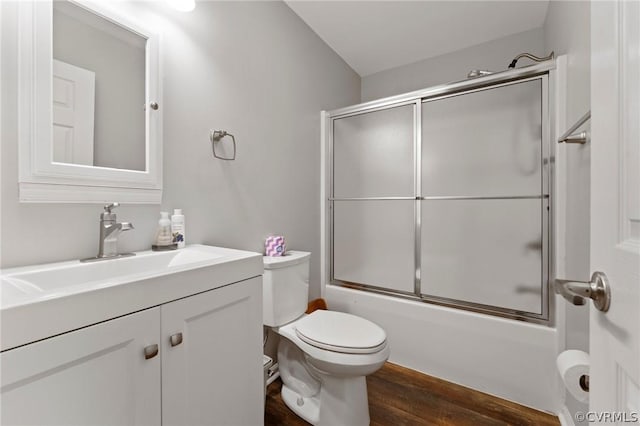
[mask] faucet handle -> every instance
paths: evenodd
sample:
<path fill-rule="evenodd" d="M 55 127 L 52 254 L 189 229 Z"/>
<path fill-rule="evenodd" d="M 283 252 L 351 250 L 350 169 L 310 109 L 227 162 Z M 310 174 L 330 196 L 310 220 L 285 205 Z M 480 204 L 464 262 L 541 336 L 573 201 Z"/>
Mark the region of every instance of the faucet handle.
<path fill-rule="evenodd" d="M 115 202 L 108 204 L 104 206 L 104 209 L 105 213 L 109 213 L 110 214 L 112 209 L 113 209 L 119 206 L 119 204 L 118 202 Z"/>

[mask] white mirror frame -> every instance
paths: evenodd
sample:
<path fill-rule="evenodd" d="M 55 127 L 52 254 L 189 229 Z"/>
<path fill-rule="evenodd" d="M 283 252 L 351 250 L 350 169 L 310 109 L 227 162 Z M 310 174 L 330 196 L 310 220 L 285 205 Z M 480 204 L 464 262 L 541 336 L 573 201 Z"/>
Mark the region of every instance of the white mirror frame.
<path fill-rule="evenodd" d="M 130 203 L 160 204 L 162 194 L 162 110 L 160 65 L 159 58 L 160 41 L 158 35 L 114 9 L 119 2 L 103 3 L 74 0 L 75 4 L 147 38 L 145 80 L 145 98 L 146 171 L 128 170 L 52 162 L 52 2 L 36 0 L 19 1 L 18 88 L 18 99 L 19 185 L 21 202 L 101 203 L 115 201 Z M 148 106 L 154 101 L 161 107 L 155 110 Z"/>

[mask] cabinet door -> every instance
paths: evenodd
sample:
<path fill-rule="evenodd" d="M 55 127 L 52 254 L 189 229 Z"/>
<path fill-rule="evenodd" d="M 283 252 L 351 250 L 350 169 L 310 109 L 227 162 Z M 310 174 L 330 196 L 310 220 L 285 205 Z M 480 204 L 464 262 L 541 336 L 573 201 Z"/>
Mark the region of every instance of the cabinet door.
<path fill-rule="evenodd" d="M 162 413 L 163 425 L 258 425 L 263 423 L 262 320 L 262 277 L 251 279 L 180 300 L 162 306 L 162 362 L 163 366 L 162 385 L 163 390 Z"/>
<path fill-rule="evenodd" d="M 24 346 L 0 354 L 1 376 L 0 403 L 2 408 L 1 423 L 7 425 L 156 425 L 160 423 L 160 356 L 145 359 L 144 347 L 159 343 L 159 308 L 154 308 Z"/>

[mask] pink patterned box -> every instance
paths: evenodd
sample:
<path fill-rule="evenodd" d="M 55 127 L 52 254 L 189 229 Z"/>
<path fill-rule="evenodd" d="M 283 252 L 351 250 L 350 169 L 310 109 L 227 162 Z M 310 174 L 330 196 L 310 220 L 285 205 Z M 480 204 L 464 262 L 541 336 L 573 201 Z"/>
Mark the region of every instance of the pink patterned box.
<path fill-rule="evenodd" d="M 283 236 L 268 236 L 265 241 L 265 256 L 284 256 L 286 248 L 285 241 Z"/>

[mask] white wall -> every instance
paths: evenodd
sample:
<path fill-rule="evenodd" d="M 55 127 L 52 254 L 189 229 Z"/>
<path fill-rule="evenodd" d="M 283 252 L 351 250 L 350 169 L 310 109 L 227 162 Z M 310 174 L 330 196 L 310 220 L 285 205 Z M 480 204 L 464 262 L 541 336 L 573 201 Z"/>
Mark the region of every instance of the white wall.
<path fill-rule="evenodd" d="M 566 120 L 568 127 L 590 109 L 590 3 L 586 1 L 551 1 L 544 27 L 544 35 L 545 51 L 554 49 L 557 55 L 567 54 Z M 590 145 L 584 145 L 570 145 L 566 146 L 567 160 L 566 226 L 565 269 L 567 279 L 590 280 L 589 250 L 590 240 Z M 557 296 L 558 302 L 564 310 L 565 338 L 564 346 L 569 349 L 589 350 L 588 306 L 572 306 Z M 567 405 L 572 414 L 577 411 L 586 409 L 586 405 L 579 403 L 567 394 Z"/>
<path fill-rule="evenodd" d="M 540 56 L 545 56 L 549 53 L 544 45 L 544 38 L 542 27 L 488 42 L 414 63 L 373 74 L 362 78 L 362 102 L 420 89 L 449 82 L 464 80 L 471 69 L 481 69 L 497 71 L 506 69 L 513 58 L 519 53 L 527 52 Z M 531 62 L 523 58 L 517 65 L 520 66 Z"/>
<path fill-rule="evenodd" d="M 143 17 L 146 24 L 163 28 L 162 62 L 164 74 L 164 192 L 162 209 L 183 208 L 186 218 L 187 241 L 233 247 L 262 252 L 263 238 L 271 232 L 285 234 L 289 248 L 312 251 L 312 297 L 319 296 L 319 235 L 320 111 L 356 103 L 360 101 L 360 78 L 282 2 L 198 2 L 196 12 L 184 14 L 168 9 L 165 2 L 142 2 L 130 7 L 140 8 L 134 16 Z M 17 169 L 16 2 L 2 2 L 2 154 L 2 207 L 2 267 L 7 267 L 91 256 L 97 251 L 100 205 L 22 204 L 18 202 Z M 149 249 L 160 212 L 160 206 L 123 206 L 116 211 L 120 220 L 131 221 L 137 228 L 120 236 L 120 249 L 124 251 Z M 238 146 L 237 161 L 226 162 L 212 158 L 208 129 L 225 129 L 235 134 Z"/>

